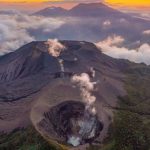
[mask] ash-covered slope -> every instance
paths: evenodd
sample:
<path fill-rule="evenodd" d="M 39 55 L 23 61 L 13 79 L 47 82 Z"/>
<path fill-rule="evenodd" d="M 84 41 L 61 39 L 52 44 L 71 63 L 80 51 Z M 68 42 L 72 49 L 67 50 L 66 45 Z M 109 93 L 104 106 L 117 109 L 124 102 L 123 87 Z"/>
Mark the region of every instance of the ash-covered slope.
<path fill-rule="evenodd" d="M 38 43 L 34 42 L 24 46 L 15 52 L 0 58 L 0 81 L 1 85 L 0 90 L 0 99 L 3 101 L 11 101 L 19 99 L 27 96 L 40 90 L 43 85 L 48 81 L 44 80 L 39 80 L 44 76 L 46 80 L 47 72 L 45 77 L 44 73 L 48 70 L 49 74 L 56 72 L 59 70 L 59 66 L 55 59 L 46 53 L 40 50 L 37 45 Z M 51 66 L 51 67 L 48 66 L 52 65 Z"/>
<path fill-rule="evenodd" d="M 149 147 L 149 142 L 146 138 L 143 145 L 143 140 L 139 139 L 139 135 L 149 137 L 149 118 L 150 112 L 149 99 L 150 67 L 143 64 L 138 64 L 132 63 L 126 60 L 117 60 L 103 54 L 94 44 L 82 41 L 60 41 L 65 48 L 57 59 L 49 53 L 49 48 L 53 49 L 53 46 L 49 47 L 43 40 L 42 42 L 32 42 L 22 47 L 14 52 L 1 57 L 0 58 L 0 133 L 10 132 L 12 140 L 8 140 L 7 135 L 0 134 L 0 142 L 1 140 L 0 149 L 11 149 L 10 145 L 14 144 L 13 149 L 17 148 L 23 144 L 19 136 L 23 137 L 22 132 L 22 128 L 26 128 L 27 132 L 30 132 L 28 127 L 33 126 L 39 134 L 43 136 L 49 143 L 54 144 L 62 148 L 61 150 L 66 149 L 64 145 L 71 150 L 72 145 L 83 145 L 76 148 L 78 149 L 85 150 L 87 146 L 87 143 L 96 143 L 98 146 L 108 135 L 108 129 L 114 118 L 113 111 L 116 110 L 119 112 L 115 117 L 114 127 L 115 133 L 112 140 L 117 142 L 113 146 L 115 149 L 127 143 L 130 146 L 137 146 L 139 150 L 143 150 L 145 146 Z M 94 105 L 97 115 L 85 116 L 85 109 L 86 105 L 82 98 L 80 88 L 75 86 L 71 81 L 71 79 L 75 74 L 80 75 L 81 73 L 85 73 L 89 75 L 91 81 L 96 83 L 95 87 L 92 93 L 96 98 Z M 58 60 L 63 60 L 64 67 L 63 72 Z M 129 143 L 125 142 L 129 139 L 125 138 L 131 135 L 133 135 Z M 7 144 L 5 144 L 5 135 L 6 137 Z M 137 145 L 137 140 L 141 145 Z M 16 133 L 20 132 L 20 136 Z M 26 134 L 25 138 L 29 138 Z M 29 141 L 35 137 L 33 136 Z M 139 134 L 137 136 L 137 130 Z M 94 70 L 94 75 L 92 74 Z"/>
<path fill-rule="evenodd" d="M 1 57 L 0 58 L 0 132 L 9 132 L 13 130 L 33 125 L 40 134 L 49 141 L 55 141 L 67 144 L 68 138 L 72 132 L 76 135 L 78 127 L 84 120 L 84 111 L 85 105 L 81 97 L 81 94 L 79 88 L 75 87 L 71 80 L 72 76 L 76 74 L 87 73 L 90 77 L 92 81 L 97 83 L 93 92 L 92 92 L 96 99 L 94 106 L 97 110 L 97 114 L 94 118 L 94 122 L 92 122 L 93 128 L 86 127 L 86 128 L 95 132 L 94 136 L 86 132 L 83 135 L 84 140 L 79 142 L 84 145 L 89 142 L 97 140 L 100 143 L 107 135 L 109 126 L 113 119 L 113 109 L 119 109 L 117 106 L 118 97 L 124 97 L 127 93 L 125 87 L 126 75 L 127 69 L 129 74 L 135 72 L 140 76 L 142 70 L 137 67 L 144 69 L 145 74 L 150 68 L 142 64 L 138 65 L 127 61 L 128 60 L 117 60 L 103 54 L 94 44 L 82 41 L 60 41 L 61 44 L 64 45 L 65 49 L 58 58 L 53 57 L 49 52 L 49 48 L 45 41 L 40 42 L 32 42 L 22 47 L 14 52 Z M 64 72 L 62 72 L 60 64 L 59 59 L 63 59 L 64 68 Z M 95 75 L 93 76 L 91 71 L 95 71 Z"/>
<path fill-rule="evenodd" d="M 0 101 L 13 101 L 25 97 L 38 91 L 46 84 L 51 80 L 59 76 L 60 68 L 59 64 L 56 58 L 52 57 L 48 52 L 48 47 L 46 47 L 45 42 L 33 42 L 22 47 L 13 53 L 11 53 L 0 58 Z M 126 64 L 111 58 L 103 54 L 97 49 L 95 45 L 90 43 L 84 42 L 69 42 L 63 41 L 62 43 L 68 48 L 62 53 L 60 57 L 64 60 L 64 65 L 66 74 L 70 75 L 74 73 L 78 73 L 87 72 L 90 70 L 90 67 L 94 67 L 98 72 L 103 72 L 108 75 L 110 70 L 117 73 L 113 76 L 119 76 L 119 69 L 123 68 L 121 66 Z"/>
<path fill-rule="evenodd" d="M 48 48 L 44 41 L 42 42 L 33 42 L 26 45 L 22 47 L 14 52 L 1 57 L 0 60 L 0 131 L 10 131 L 16 128 L 20 128 L 31 124 L 30 117 L 31 113 L 36 117 L 32 117 L 32 121 L 35 127 L 41 115 L 47 111 L 47 106 L 45 109 L 45 104 L 51 107 L 63 102 L 73 100 L 77 100 L 82 101 L 79 95 L 80 92 L 72 89 L 73 84 L 69 81 L 74 74 L 88 73 L 91 77 L 91 67 L 97 73 L 93 80 L 97 82 L 96 91 L 93 91 L 98 99 L 97 101 L 98 111 L 99 116 L 104 124 L 104 132 L 101 133 L 102 139 L 106 135 L 108 126 L 111 120 L 107 119 L 112 117 L 112 112 L 108 110 L 100 111 L 103 109 L 103 105 L 107 105 L 116 106 L 117 96 L 121 95 L 125 95 L 125 90 L 123 88 L 123 82 L 124 76 L 122 72 L 122 68 L 128 66 L 128 62 L 127 64 L 126 61 L 116 60 L 101 53 L 101 52 L 94 44 L 86 42 L 66 41 L 60 41 L 66 48 L 58 58 L 63 59 L 64 63 L 64 74 L 62 79 L 60 64 L 57 59 L 48 53 Z M 58 100 L 54 104 L 56 96 Z M 37 110 L 35 106 L 38 106 L 38 113 Z M 59 98 L 58 92 L 61 93 Z M 42 97 L 43 94 L 46 98 Z M 54 94 L 49 94 L 52 92 Z"/>

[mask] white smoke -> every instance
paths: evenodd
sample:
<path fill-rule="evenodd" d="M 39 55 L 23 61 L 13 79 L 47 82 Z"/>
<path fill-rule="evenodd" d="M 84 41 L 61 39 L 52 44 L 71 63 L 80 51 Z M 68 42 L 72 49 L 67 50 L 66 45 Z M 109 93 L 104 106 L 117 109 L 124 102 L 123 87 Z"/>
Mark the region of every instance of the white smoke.
<path fill-rule="evenodd" d="M 96 125 L 95 127 L 96 118 L 94 117 L 89 117 L 85 119 L 80 121 L 79 123 L 80 129 L 79 134 L 83 136 L 84 137 L 88 138 L 89 139 L 94 137 L 96 133 L 95 134 L 96 130 Z"/>
<path fill-rule="evenodd" d="M 95 104 L 96 99 L 97 98 L 90 93 L 94 90 L 94 85 L 96 84 L 95 82 L 91 82 L 90 79 L 89 75 L 87 73 L 83 73 L 80 75 L 74 75 L 72 78 L 72 82 L 76 84 L 80 87 L 81 95 L 83 100 L 86 104 L 86 109 L 92 113 L 93 114 L 97 113 L 96 112 L 95 108 L 93 106 L 94 102 Z"/>
<path fill-rule="evenodd" d="M 48 39 L 46 43 L 48 46 L 48 50 L 49 54 L 50 54 L 55 57 L 59 57 L 62 51 L 64 51 L 65 47 L 65 46 L 61 44 L 58 40 L 59 39 Z"/>
<path fill-rule="evenodd" d="M 65 46 L 58 41 L 58 39 L 48 39 L 46 43 L 44 44 L 48 45 L 48 51 L 51 56 L 52 54 L 52 56 L 57 58 L 60 65 L 61 71 L 62 73 L 65 72 L 64 63 L 63 59 L 58 58 L 63 51 L 65 50 Z"/>
<path fill-rule="evenodd" d="M 89 139 L 94 138 L 96 131 L 96 119 L 95 114 L 96 116 L 96 110 L 94 106 L 95 100 L 96 102 L 96 97 L 92 95 L 92 91 L 94 90 L 94 85 L 96 84 L 95 82 L 91 82 L 90 79 L 89 75 L 87 73 L 83 73 L 80 75 L 75 75 L 72 77 L 72 81 L 75 85 L 76 83 L 80 89 L 81 93 L 82 100 L 85 102 L 86 106 L 83 118 L 81 118 L 78 120 L 77 121 L 78 127 L 79 125 L 79 130 L 77 134 L 78 135 L 69 135 L 68 138 L 68 143 L 74 145 L 72 146 L 76 146 L 80 145 L 84 138 L 85 139 Z M 92 67 L 92 71 L 94 70 Z M 74 122 L 73 124 L 75 124 Z"/>
<path fill-rule="evenodd" d="M 63 59 L 59 59 L 59 63 L 61 68 L 61 72 L 65 72 L 64 63 Z"/>
<path fill-rule="evenodd" d="M 96 73 L 93 67 L 90 67 L 90 71 L 93 78 L 95 77 Z"/>
<path fill-rule="evenodd" d="M 150 45 L 146 43 L 141 45 L 139 48 L 135 49 L 128 49 L 124 47 L 118 46 L 118 45 L 122 44 L 122 43 L 124 40 L 124 38 L 122 38 L 119 36 L 116 36 L 112 37 L 108 37 L 106 40 L 98 42 L 97 44 L 96 42 L 96 46 L 102 50 L 102 52 L 114 58 L 125 59 L 127 59 L 134 62 L 139 63 L 144 63 L 148 65 L 150 65 Z"/>
<path fill-rule="evenodd" d="M 80 137 L 76 136 L 70 136 L 68 139 L 68 143 L 73 145 L 75 147 L 79 145 L 80 145 L 82 139 Z"/>

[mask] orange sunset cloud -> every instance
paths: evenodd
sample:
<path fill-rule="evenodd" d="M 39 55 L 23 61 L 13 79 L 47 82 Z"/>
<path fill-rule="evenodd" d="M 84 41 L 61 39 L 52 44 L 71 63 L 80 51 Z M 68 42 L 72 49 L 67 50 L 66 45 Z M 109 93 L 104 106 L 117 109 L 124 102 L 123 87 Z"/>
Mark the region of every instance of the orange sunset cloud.
<path fill-rule="evenodd" d="M 129 6 L 148 6 L 149 5 L 150 7 L 150 0 L 105 0 L 105 2 L 112 4 L 117 4 Z"/>
<path fill-rule="evenodd" d="M 44 7 L 53 6 L 51 5 L 63 7 L 67 9 L 69 9 L 76 5 L 76 4 L 84 2 L 98 2 L 98 0 L 65 0 L 0 0 L 0 8 L 8 8 L 8 9 L 13 7 L 16 8 L 23 10 L 27 10 L 29 11 L 33 9 L 40 9 Z M 103 2 L 114 7 L 125 7 L 130 8 L 128 7 L 135 8 L 141 8 L 146 10 L 148 8 L 149 10 L 150 6 L 150 0 L 99 0 L 99 2 Z"/>
<path fill-rule="evenodd" d="M 130 6 L 150 6 L 150 0 L 104 0 L 106 3 L 111 4 Z M 14 2 L 18 3 L 16 2 L 20 3 L 18 2 L 23 3 L 27 3 L 38 2 L 36 3 L 41 2 L 63 2 L 67 3 L 72 2 L 80 2 L 80 1 L 82 2 L 83 0 L 76 0 L 78 1 L 74 0 L 6 0 L 5 2 Z M 4 2 L 4 1 L 5 0 L 0 0 L 1 3 L 1 1 Z M 91 2 L 88 0 L 87 0 L 87 2 Z M 93 2 L 95 1 L 90 1 Z"/>

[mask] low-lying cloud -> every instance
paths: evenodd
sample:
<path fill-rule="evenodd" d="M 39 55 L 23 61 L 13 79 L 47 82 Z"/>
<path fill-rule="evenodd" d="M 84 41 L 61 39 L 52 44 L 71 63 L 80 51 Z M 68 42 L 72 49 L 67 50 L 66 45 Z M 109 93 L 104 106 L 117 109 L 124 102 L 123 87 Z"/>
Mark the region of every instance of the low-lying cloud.
<path fill-rule="evenodd" d="M 97 44 L 96 42 L 96 46 L 102 50 L 102 52 L 114 58 L 123 59 L 127 59 L 134 62 L 139 63 L 144 63 L 148 65 L 150 65 L 150 45 L 147 43 L 143 44 L 139 47 L 136 49 L 129 49 L 122 46 L 120 45 L 126 40 L 123 37 L 114 35 L 113 37 L 108 37 L 106 40 L 98 42 Z"/>
<path fill-rule="evenodd" d="M 143 31 L 143 34 L 146 35 L 150 35 L 150 30 L 147 30 Z"/>
<path fill-rule="evenodd" d="M 0 55 L 3 55 L 10 52 L 15 50 L 21 46 L 25 44 L 34 40 L 37 40 L 37 37 L 32 34 L 31 35 L 31 31 L 37 30 L 43 33 L 51 32 L 51 31 L 55 30 L 65 23 L 64 22 L 64 21 L 60 19 L 50 18 L 41 17 L 37 16 L 30 16 L 22 14 L 7 15 L 5 14 L 1 15 L 0 16 Z"/>
<path fill-rule="evenodd" d="M 108 38 L 103 41 L 99 42 L 99 45 L 109 45 L 110 46 L 122 44 L 125 40 L 122 36 L 118 36 L 114 35 L 113 36 L 109 36 Z"/>

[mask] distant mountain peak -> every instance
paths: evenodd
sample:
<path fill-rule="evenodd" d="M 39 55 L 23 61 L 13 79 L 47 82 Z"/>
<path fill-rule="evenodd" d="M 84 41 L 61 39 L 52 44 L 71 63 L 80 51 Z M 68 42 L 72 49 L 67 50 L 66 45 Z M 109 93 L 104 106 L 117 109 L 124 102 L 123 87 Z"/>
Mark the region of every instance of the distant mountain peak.
<path fill-rule="evenodd" d="M 48 9 L 55 9 L 60 8 L 62 7 L 58 7 L 52 6 L 53 7 L 48 7 Z"/>
<path fill-rule="evenodd" d="M 103 3 L 99 2 L 100 3 L 81 3 L 72 8 L 73 9 L 67 10 L 61 7 L 57 7 L 53 6 L 52 7 L 48 7 L 40 11 L 35 13 L 34 15 L 51 16 L 80 16 L 99 16 L 105 14 L 113 14 L 111 13 L 115 14 L 119 12 L 120 14 L 120 12 L 110 7 Z"/>
<path fill-rule="evenodd" d="M 65 15 L 67 12 L 67 10 L 61 7 L 57 7 L 54 6 L 45 8 L 44 9 L 37 12 L 32 15 L 35 15 L 48 16 L 58 16 Z"/>
<path fill-rule="evenodd" d="M 44 8 L 46 9 L 55 10 L 53 9 L 65 10 L 64 8 L 60 7 L 53 6 L 51 7 Z"/>
<path fill-rule="evenodd" d="M 108 14 L 106 15 L 111 14 L 116 14 L 120 13 L 119 11 L 112 8 L 108 6 L 103 3 L 99 2 L 100 3 L 81 3 L 77 5 L 70 10 L 70 14 L 80 16 L 100 16 L 106 14 L 104 15 Z"/>
<path fill-rule="evenodd" d="M 74 8 L 77 7 L 88 7 L 86 6 L 93 7 L 101 7 L 99 6 L 103 7 L 102 6 L 108 7 L 108 6 L 101 2 L 96 2 L 98 3 L 81 3 L 75 6 Z"/>

